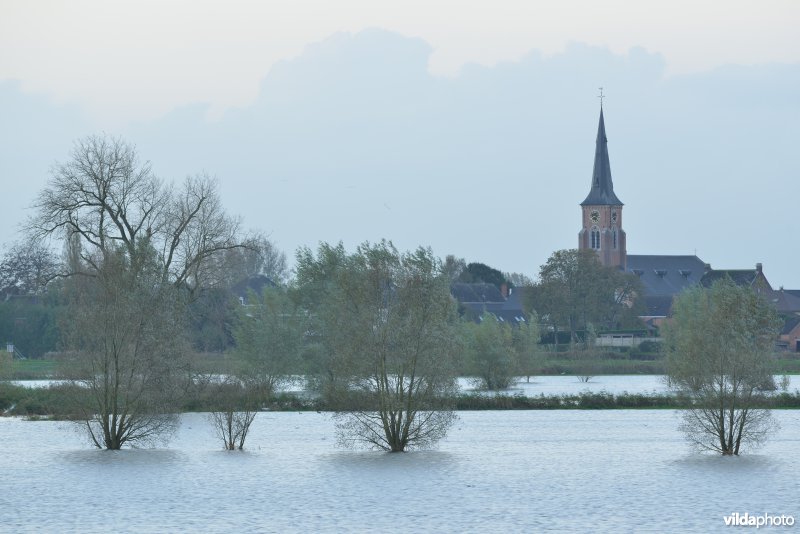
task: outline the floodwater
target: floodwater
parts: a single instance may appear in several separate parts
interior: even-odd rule
[[[532,376],[529,381],[524,377],[519,377],[517,383],[511,388],[497,392],[504,395],[521,395],[531,397],[542,395],[578,394],[584,392],[605,392],[617,395],[622,393],[639,394],[664,394],[669,393],[669,388],[664,377],[660,375],[603,375],[591,377],[588,382],[582,382],[574,375],[556,375],[554,376]],[[55,380],[31,380],[29,381],[15,381],[11,383],[30,387],[46,387],[60,382]],[[474,392],[485,393],[476,390],[472,379],[461,377],[459,381],[459,386],[464,393]],[[787,376],[789,392],[800,387],[800,376],[791,376]],[[282,389],[286,391],[303,392],[303,382],[300,378],[293,384]],[[780,382],[782,376],[776,376],[776,382]]]
[[[691,451],[678,431],[679,415],[669,410],[567,411],[503,411],[461,412],[459,420],[437,450],[401,454],[342,450],[335,447],[333,423],[328,415],[315,413],[260,413],[255,421],[244,452],[221,451],[204,414],[187,414],[172,441],[162,449],[101,451],[92,449],[69,423],[0,418],[0,530],[11,532],[501,532],[571,531],[590,532],[673,531],[710,532],[726,530],[723,517],[732,513],[791,515],[800,520],[800,411],[782,410],[773,412],[783,428],[763,448],[742,457],[728,458]]]
[[[639,393],[644,394],[657,393],[661,394],[670,392],[665,379],[662,375],[607,375],[591,377],[588,382],[583,382],[573,375],[555,375],[551,376],[532,376],[529,381],[524,377],[519,378],[513,387],[497,392],[504,395],[522,395],[527,397],[571,394],[578,394],[584,392],[605,392],[613,394],[630,393]],[[474,385],[472,380],[467,378],[459,378],[459,386],[463,392],[474,392]]]

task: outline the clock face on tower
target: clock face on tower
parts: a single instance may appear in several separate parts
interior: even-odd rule
[[[590,214],[590,218],[593,223],[597,223],[599,221],[600,215],[598,211],[597,210],[593,210]]]

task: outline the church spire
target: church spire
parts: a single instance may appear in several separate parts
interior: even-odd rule
[[[589,194],[581,204],[582,206],[593,205],[623,205],[614,193],[609,160],[602,104],[602,98],[598,130],[596,144],[596,148],[592,178],[591,187]]]

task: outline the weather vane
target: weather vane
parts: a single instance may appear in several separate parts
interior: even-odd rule
[[[599,89],[600,93],[598,97],[600,100],[601,108],[602,110],[603,103],[603,99],[605,98],[603,94],[603,87],[600,87]]]

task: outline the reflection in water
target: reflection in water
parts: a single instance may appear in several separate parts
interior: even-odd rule
[[[59,423],[0,418],[0,471],[4,488],[0,495],[0,530],[79,532],[201,531],[206,532],[256,531],[279,532],[314,531],[540,531],[720,531],[723,516],[732,512],[800,514],[796,500],[800,413],[788,409],[774,412],[784,428],[758,453],[733,459],[692,453],[677,430],[679,416],[668,410],[619,410],[615,411],[554,411],[460,412],[460,418],[438,450],[394,454],[336,449],[332,418],[318,413],[259,413],[244,451],[222,451],[203,414],[187,414],[168,449],[103,451],[88,448],[82,437]]]
[[[128,467],[134,469],[145,467],[175,464],[187,460],[186,454],[178,450],[164,449],[126,449],[114,451],[94,448],[87,450],[80,450],[62,451],[58,453],[59,459],[69,463],[80,464],[87,466],[109,466]]]

